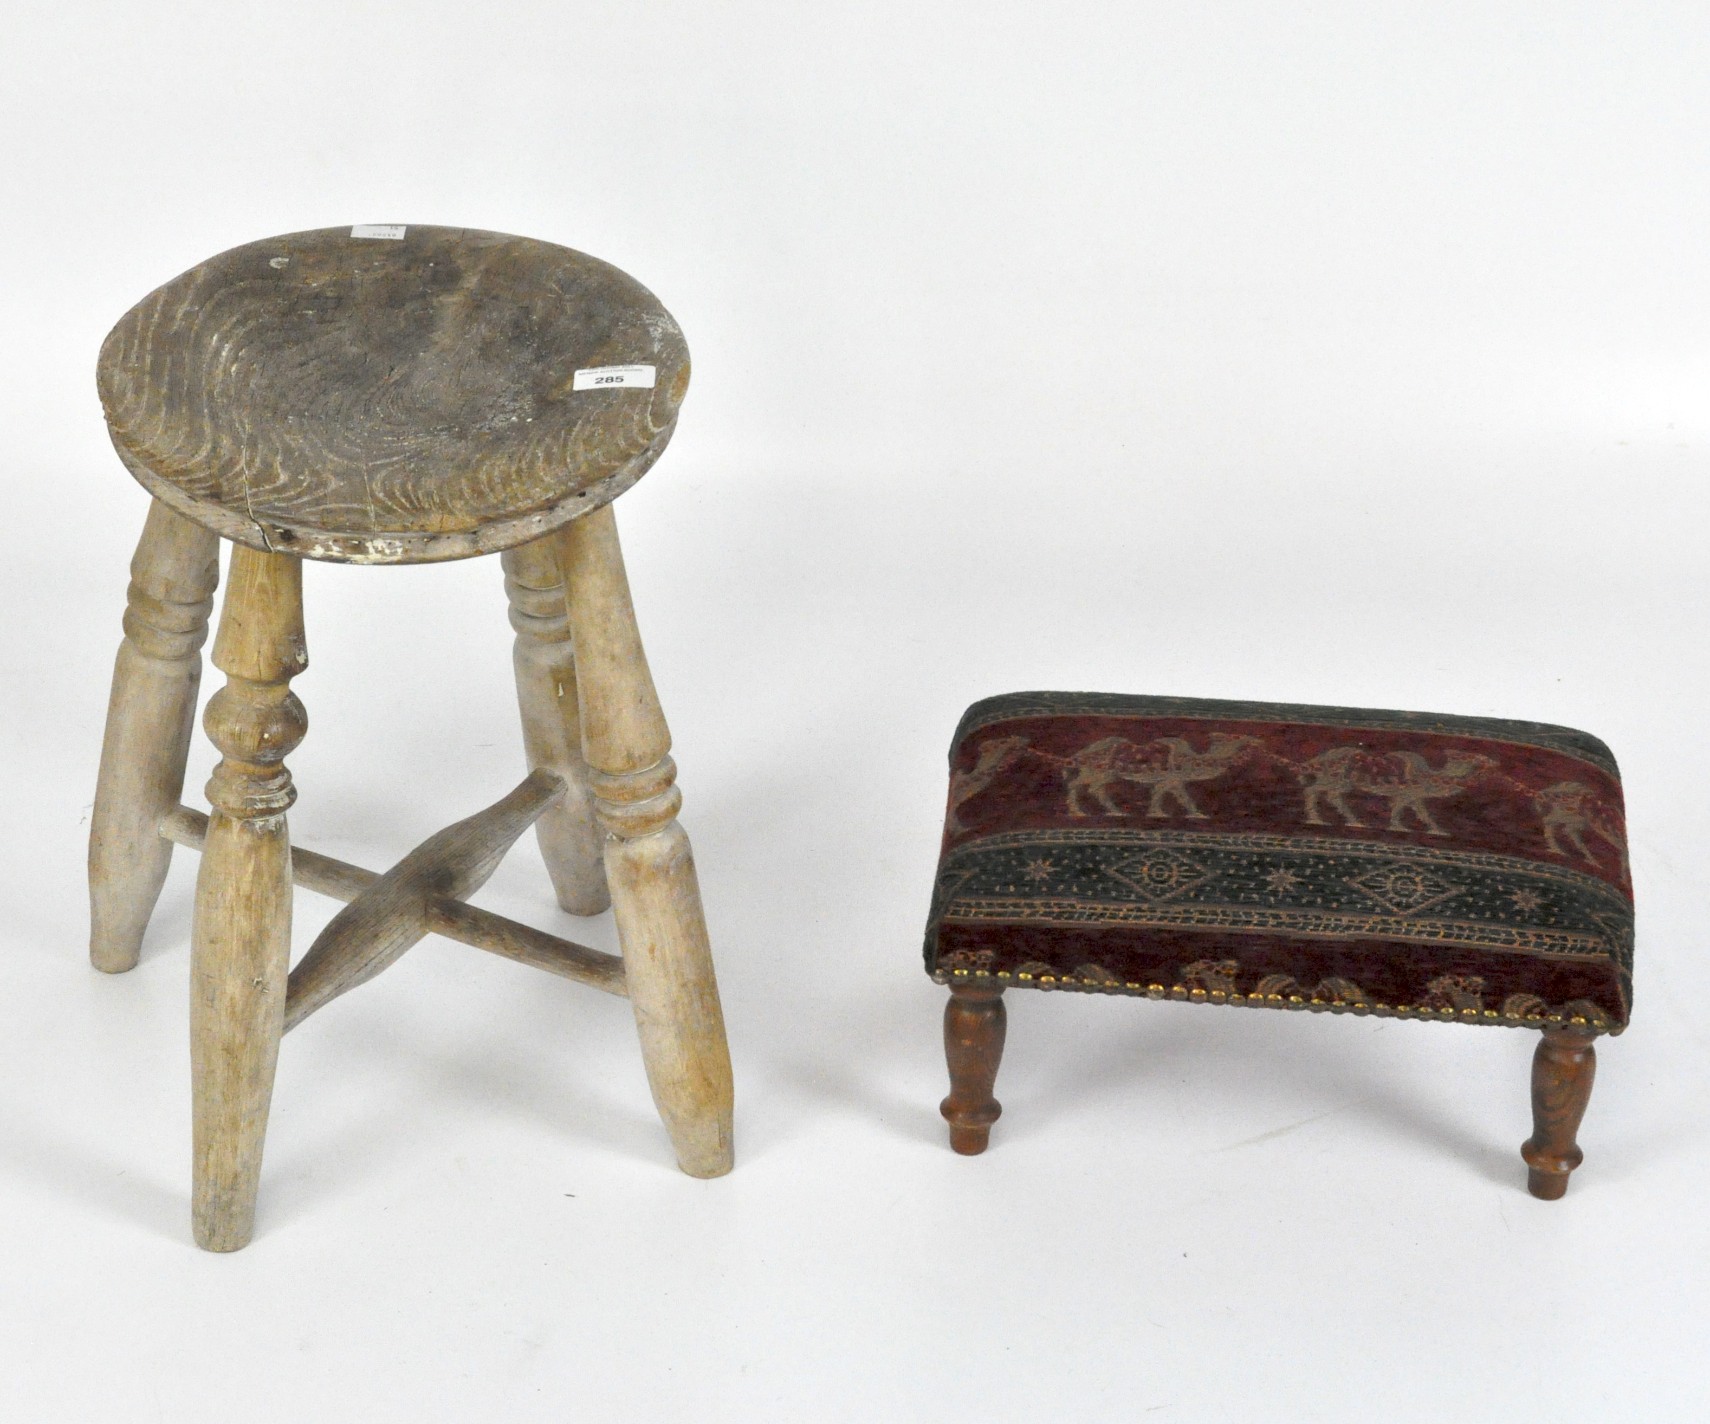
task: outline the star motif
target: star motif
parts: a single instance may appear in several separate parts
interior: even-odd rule
[[[1542,900],[1538,893],[1528,890],[1519,890],[1512,893],[1510,897],[1512,903],[1516,909],[1525,912],[1532,912],[1541,908]]]
[[[1287,893],[1299,888],[1302,879],[1294,872],[1285,868],[1279,868],[1265,875],[1265,884],[1275,893]]]
[[[1045,881],[1051,878],[1054,868],[1053,861],[1043,858],[1035,858],[1028,861],[1024,867],[1023,873],[1026,878],[1033,881]]]

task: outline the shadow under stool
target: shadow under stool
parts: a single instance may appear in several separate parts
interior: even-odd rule
[[[200,1246],[226,1252],[249,1241],[281,1034],[435,932],[631,999],[652,1094],[685,1173],[712,1178],[732,1167],[732,1081],[719,998],[667,732],[636,626],[611,503],[663,453],[689,382],[689,356],[678,325],[649,292],[609,264],[545,242],[466,229],[387,226],[309,231],[250,244],[212,258],[157,290],[120,320],[101,350],[98,386],[116,451],[154,498],[135,557],[105,734],[90,840],[91,960],[107,973],[133,968],[176,843],[202,850],[192,933],[193,1225]],[[284,761],[306,734],[306,713],[289,684],[306,666],[301,559],[371,565],[417,563],[502,552],[529,777],[495,805],[433,836],[382,875],[290,846],[285,814],[297,796]],[[613,908],[622,958],[586,948],[464,903],[532,823],[562,908],[585,917]],[[226,593],[211,659],[228,679],[206,706],[205,728],[222,757],[208,785],[211,815],[180,805],[221,539],[232,542]],[[349,902],[292,969],[289,965],[293,882]]]
[[[968,710],[951,744],[949,806],[925,949],[927,972],[951,990],[943,1027],[952,1090],[942,1105],[956,1152],[982,1153],[1001,1108],[992,1093],[1005,1037],[1004,991],[1022,988],[1541,1029],[1532,1075],[1534,1133],[1521,1149],[1535,1197],[1559,1199],[1583,1156],[1575,1140],[1594,1080],[1594,1039],[1628,1023],[1634,939],[1621,784],[1613,757],[1597,738],[1567,728],[1517,721],[1307,706],[1082,693],[1032,692],[988,698]]]

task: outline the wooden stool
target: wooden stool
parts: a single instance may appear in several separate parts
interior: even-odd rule
[[[1606,746],[1577,730],[1524,722],[1286,705],[1071,693],[1021,693],[980,701],[967,712],[952,744],[949,810],[925,949],[927,971],[952,991],[943,1026],[952,1088],[942,1107],[955,1151],[981,1153],[1001,1109],[992,1094],[1005,1034],[1004,990],[1018,987],[1542,1029],[1533,1069],[1534,1134],[1522,1149],[1533,1195],[1559,1199],[1582,1158],[1575,1136],[1593,1084],[1595,1037],[1625,1028],[1631,997],[1633,915],[1619,774]]]
[[[631,998],[653,1096],[685,1173],[712,1178],[732,1167],[732,1082],[719,1000],[667,731],[636,628],[611,502],[648,470],[669,441],[690,374],[679,327],[651,294],[619,270],[569,249],[501,234],[430,227],[364,227],[292,234],[227,251],[158,289],[120,320],[102,348],[98,387],[118,455],[155,498],[135,556],[90,832],[91,960],[107,973],[133,968],[175,844],[202,849],[192,940],[193,1220],[198,1244],[225,1252],[249,1241],[279,1039],[285,1031],[434,932]],[[417,563],[502,551],[529,778],[495,806],[432,837],[381,876],[289,845],[285,813],[297,795],[283,760],[304,738],[307,717],[289,682],[306,667],[300,559],[369,564]],[[615,909],[621,960],[464,904],[532,822],[563,909],[582,916]],[[211,816],[179,805],[222,536],[234,544],[213,661],[228,678],[206,707],[205,728],[223,757],[208,785]],[[288,974],[293,881],[349,902]]]

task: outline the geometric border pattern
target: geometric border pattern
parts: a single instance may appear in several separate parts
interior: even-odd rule
[[[1486,853],[1408,848],[1408,863],[1452,886],[1459,914],[1434,913],[1444,896],[1409,914],[1360,892],[1360,871],[1400,864],[1397,847],[1318,837],[1203,833],[1169,830],[1072,830],[1006,832],[957,845],[944,859],[933,921],[1057,925],[1092,923],[1144,927],[1266,930],[1322,938],[1428,941],[1479,949],[1615,960],[1630,975],[1633,949],[1626,900],[1603,881],[1575,869]],[[1054,888],[1066,884],[1069,892],[1040,895],[1019,888],[1028,866],[1083,847],[1097,850],[1159,848],[1194,853],[1201,878],[1165,899],[1124,892],[1123,878],[1106,873],[1099,884],[1096,854],[1077,885],[1070,865],[1048,864]],[[1294,877],[1287,905],[1259,899],[1250,887],[1277,873]],[[1540,904],[1519,909],[1514,896],[1536,895]]]

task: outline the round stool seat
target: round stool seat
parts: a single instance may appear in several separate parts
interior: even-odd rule
[[[403,563],[465,557],[525,543],[614,498],[643,475],[668,443],[689,378],[688,352],[678,325],[648,290],[611,265],[553,244],[476,230],[412,226],[322,229],[251,243],[210,259],[156,290],[123,317],[102,346],[97,380],[112,438],[123,462],[152,494],[183,515],[247,546],[316,559],[366,563]]]

